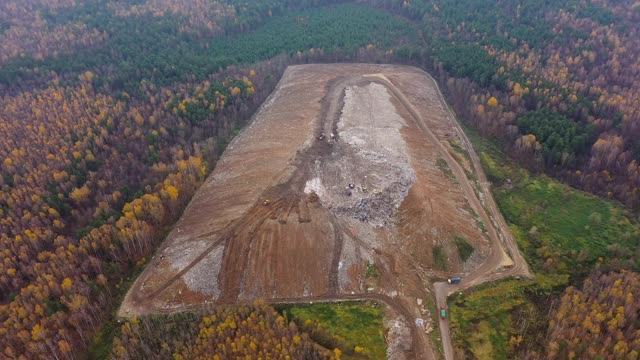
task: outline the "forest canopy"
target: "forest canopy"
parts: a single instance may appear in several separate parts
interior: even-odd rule
[[[405,20],[391,17],[376,9],[351,5],[309,10],[273,17],[265,24],[240,34],[232,33],[204,39],[196,33],[181,31],[181,16],[168,15],[156,16],[144,13],[135,17],[116,17],[104,2],[90,2],[71,15],[45,16],[54,23],[89,18],[88,27],[107,34],[109,38],[99,47],[82,49],[71,54],[40,60],[30,56],[13,59],[0,68],[0,83],[8,87],[21,86],[25,83],[42,87],[57,76],[70,85],[77,83],[77,75],[90,69],[95,72],[94,85],[114,91],[133,91],[139,87],[140,81],[145,80],[158,85],[169,85],[190,79],[201,79],[231,64],[249,64],[268,59],[282,53],[290,54],[315,48],[329,51],[336,49],[353,50],[370,44],[384,48],[396,43],[411,42],[415,40],[415,35]]]

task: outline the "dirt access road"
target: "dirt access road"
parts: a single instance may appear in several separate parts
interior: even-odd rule
[[[416,67],[363,64],[295,65],[288,68],[273,94],[266,101],[251,122],[229,146],[211,175],[200,189],[168,237],[126,296],[118,314],[123,317],[157,313],[167,313],[249,303],[259,298],[271,303],[372,300],[387,304],[394,320],[387,323],[391,333],[388,343],[390,357],[401,359],[436,359],[429,337],[436,317],[425,304],[432,298],[432,273],[444,277],[461,274],[471,269],[462,286],[468,286],[509,274],[528,273],[516,249],[507,245],[513,241],[493,202],[476,155],[448,109],[434,80]],[[467,262],[461,261],[454,238],[465,237],[474,248],[474,256]],[[460,288],[435,285],[437,304],[446,304],[447,294]],[[452,355],[446,322],[441,324],[446,358]],[[435,269],[436,253],[444,254],[448,263],[443,269]],[[458,154],[453,144],[462,144],[469,156]],[[481,184],[474,184],[472,178],[480,179]],[[510,268],[501,273],[495,269]]]
[[[449,295],[489,281],[493,281],[510,276],[532,277],[527,264],[520,252],[512,235],[490,192],[489,185],[478,157],[472,145],[466,137],[455,116],[446,103],[437,83],[431,76],[427,74],[434,86],[438,91],[441,104],[447,111],[448,118],[463,141],[464,148],[470,156],[473,165],[478,178],[478,184],[485,200],[481,203],[461,165],[452,158],[451,154],[446,149],[442,149],[448,163],[456,177],[461,183],[475,211],[480,214],[485,224],[491,240],[490,255],[482,264],[469,273],[463,275],[463,280],[457,284],[449,284],[445,282],[435,282],[434,286],[438,308],[447,308],[447,299]],[[402,103],[410,112],[422,130],[431,140],[441,145],[422,119],[399,89],[382,76],[374,75],[380,79],[373,80],[384,84]],[[445,359],[450,360],[454,359],[454,352],[450,334],[448,318],[438,317]]]
[[[457,122],[455,115],[445,102],[444,97],[436,81],[428,75],[439,93],[442,105],[447,111],[447,115],[450,121],[455,124],[455,129],[463,140],[464,148],[468,153],[475,168],[481,192],[485,194],[484,199],[484,206],[488,210],[491,220],[489,224],[492,242],[490,256],[478,267],[469,273],[465,274],[463,280],[456,284],[449,284],[445,282],[435,282],[434,286],[438,308],[447,308],[447,297],[453,293],[462,291],[486,282],[493,281],[512,276],[532,277],[527,264],[520,251],[515,240],[510,232],[505,220],[498,208],[491,194],[486,176],[483,170],[479,159],[472,145]],[[454,360],[454,350],[451,337],[448,318],[444,319],[439,316],[439,326],[441,333],[445,360]],[[503,255],[499,249],[505,249],[513,262],[507,269],[503,265]]]

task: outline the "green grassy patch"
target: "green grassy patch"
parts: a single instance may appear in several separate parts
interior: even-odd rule
[[[446,160],[442,158],[438,158],[436,162],[436,166],[448,177],[452,179],[456,179]]]
[[[511,279],[483,285],[466,294],[453,296],[449,302],[451,328],[454,336],[454,340],[457,346],[466,350],[473,358],[482,359],[512,359],[516,347],[509,343],[514,341],[519,336],[525,335],[530,337],[543,336],[546,332],[547,324],[536,299],[541,298],[546,298],[565,288],[568,281],[568,276],[560,275],[547,276],[539,274],[535,281]]]
[[[448,270],[448,260],[443,247],[442,245],[436,245],[433,249],[433,260],[434,268],[440,270],[444,271]]]
[[[533,353],[543,357],[548,325],[547,320],[552,300],[558,297],[567,285],[578,285],[581,279],[597,266],[603,268],[638,268],[637,250],[640,227],[629,212],[614,202],[579,191],[546,176],[531,174],[506,157],[494,142],[482,138],[473,130],[465,129],[479,154],[484,169],[489,179],[496,185],[501,185],[508,179],[512,180],[512,187],[492,186],[492,193],[530,267],[535,273],[535,280],[505,280],[480,286],[470,292],[450,298],[450,320],[456,346],[465,350],[467,357],[479,359],[511,359]]]
[[[312,304],[279,306],[279,310],[298,325],[302,330],[310,334],[313,340],[330,349],[339,348],[343,351],[343,359],[386,359],[386,346],[384,340],[384,331],[383,322],[384,308],[376,303],[334,303],[332,304]]]
[[[468,260],[471,256],[473,253],[474,249],[468,241],[464,238],[457,236],[455,238],[455,244],[458,250],[459,255],[462,261],[464,262]]]
[[[370,279],[378,279],[380,276],[379,272],[375,264],[376,263],[368,263],[365,275],[365,278]]]
[[[469,334],[470,349],[476,358],[483,358],[487,359],[491,358],[495,358],[495,350],[489,338],[497,333],[495,324],[495,320],[491,325],[488,321],[484,320],[475,325],[475,331]]]
[[[467,159],[469,160],[470,159],[470,155],[469,154],[457,140],[450,140],[449,142],[453,150],[458,153],[462,155]]]
[[[528,284],[513,280],[496,284],[492,286],[484,285],[472,293],[451,298],[449,307],[451,327],[454,337],[457,346],[465,349],[478,359],[507,359],[506,348],[504,344],[508,339],[511,333],[516,333],[509,320],[509,314],[516,308],[528,304],[524,294],[524,289]]]
[[[640,227],[631,214],[617,203],[580,191],[544,175],[533,175],[506,158],[496,145],[470,132],[472,140],[479,151],[483,167],[491,180],[501,182],[507,179],[512,179],[512,188],[493,188],[493,195],[504,217],[512,226],[512,230],[527,259],[536,271],[545,271],[583,276],[591,270],[600,257],[605,263],[615,259],[619,262],[626,262],[628,267],[637,268],[638,264],[632,257],[638,245]]]
[[[444,351],[442,346],[441,335],[440,331],[439,326],[436,326],[432,332],[429,335],[435,353],[438,358],[444,358]],[[435,314],[435,316],[439,316],[439,310],[436,303],[436,299],[432,296],[428,296],[424,299],[425,303],[425,306],[431,314]]]
[[[485,225],[481,218],[478,216],[477,216],[474,218],[478,227],[483,233],[487,233],[487,230]]]

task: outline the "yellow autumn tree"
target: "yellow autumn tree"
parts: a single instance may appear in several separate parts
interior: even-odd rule
[[[68,342],[64,340],[60,340],[58,343],[58,346],[62,353],[66,353],[64,354],[71,352],[71,347]]]
[[[79,188],[74,189],[70,194],[71,199],[78,204],[82,203],[87,200],[90,194],[90,191],[86,184],[85,185]]]
[[[31,332],[32,340],[36,341],[39,340],[42,332],[42,329],[40,325],[38,324],[37,324],[32,328]]]
[[[170,199],[175,200],[173,201],[177,200],[179,194],[178,193],[178,189],[175,187],[171,185],[166,188],[166,189],[168,196],[169,194]]]
[[[67,291],[71,289],[73,285],[73,281],[69,278],[65,278],[62,282],[60,286],[63,291]]]

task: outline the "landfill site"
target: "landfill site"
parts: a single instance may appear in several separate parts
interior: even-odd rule
[[[251,303],[257,299],[275,303],[371,300],[388,305],[386,318],[388,351],[392,358],[427,358],[432,351],[429,336],[437,319],[433,282],[467,274],[484,265],[486,272],[513,267],[513,248],[501,246],[508,236],[503,228],[469,142],[450,113],[434,80],[420,69],[402,66],[363,64],[292,65],[285,72],[276,89],[231,144],[157,252],[127,294],[119,313],[123,317],[159,313],[171,313],[204,307]],[[455,239],[463,239],[474,248],[471,256],[463,260]],[[477,274],[478,283],[484,274]]]

